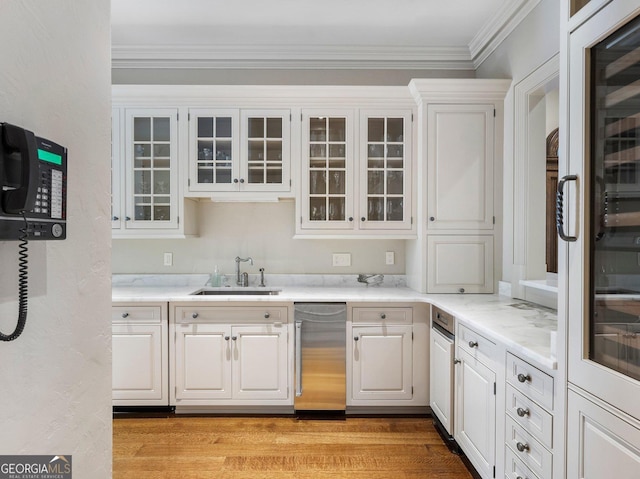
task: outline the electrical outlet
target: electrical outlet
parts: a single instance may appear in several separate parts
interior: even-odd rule
[[[351,266],[351,254],[349,253],[334,253],[333,256],[333,266],[336,267],[342,267]]]
[[[394,265],[395,263],[395,253],[392,251],[387,251],[385,255],[385,259],[386,265]]]
[[[173,262],[173,254],[170,252],[165,252],[164,255],[164,266],[172,266]]]

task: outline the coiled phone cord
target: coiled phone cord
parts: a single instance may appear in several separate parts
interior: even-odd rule
[[[6,335],[0,332],[0,341],[10,341],[14,340],[20,336],[25,328],[27,317],[28,295],[28,233],[29,225],[26,216],[26,214],[23,210],[22,215],[24,222],[24,227],[20,229],[19,246],[18,277],[19,303],[18,322],[13,333]]]

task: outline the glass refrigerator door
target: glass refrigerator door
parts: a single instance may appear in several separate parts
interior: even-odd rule
[[[639,329],[640,321],[640,19],[637,19],[591,48],[591,128],[592,134],[590,184],[591,198],[590,273],[589,292],[590,298],[589,359],[632,378],[640,379]]]

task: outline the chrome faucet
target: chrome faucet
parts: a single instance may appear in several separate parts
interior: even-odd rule
[[[235,258],[236,266],[236,284],[239,286],[248,286],[248,275],[245,273],[243,276],[240,271],[240,262],[250,262],[251,265],[253,265],[253,258],[249,257],[243,259],[238,256]]]

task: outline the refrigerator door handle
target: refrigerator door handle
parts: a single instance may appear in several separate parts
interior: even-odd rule
[[[296,319],[295,324],[295,357],[296,389],[295,393],[297,398],[302,395],[302,346],[301,342],[302,338],[302,321]]]
[[[556,197],[556,228],[559,237],[566,242],[573,242],[577,241],[577,236],[570,236],[565,233],[564,224],[564,185],[569,181],[573,181],[577,182],[578,178],[577,175],[566,175],[558,181]]]

